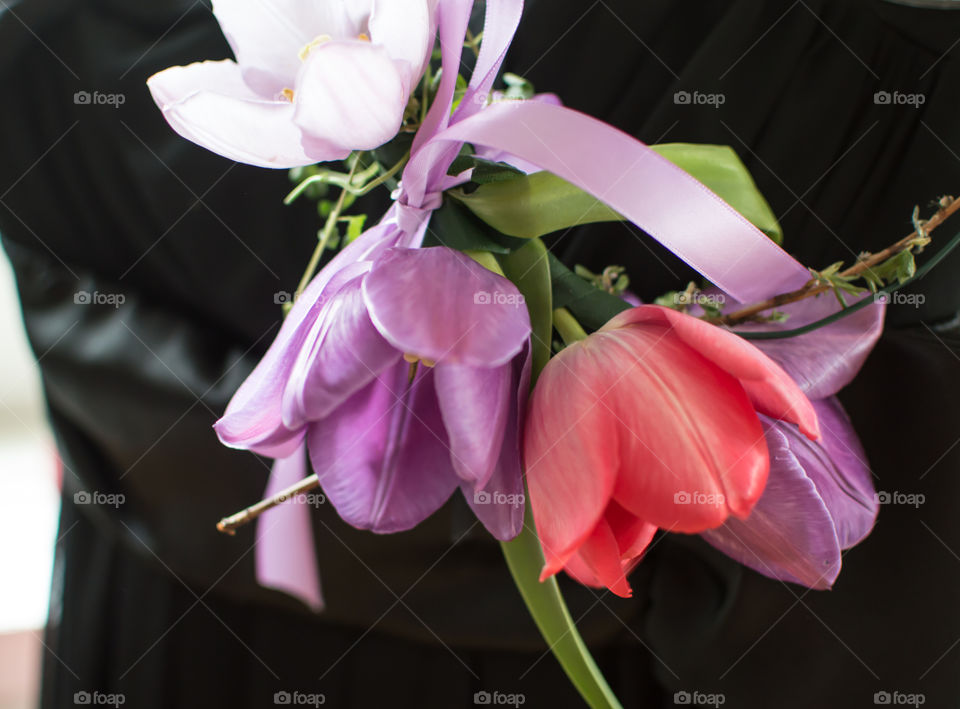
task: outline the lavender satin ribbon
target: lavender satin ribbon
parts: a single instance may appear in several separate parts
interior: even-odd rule
[[[288,501],[262,514],[257,523],[257,544],[255,550],[256,578],[260,584],[295,596],[316,612],[320,612],[324,606],[313,539],[310,507],[299,500]],[[306,477],[307,454],[305,445],[301,445],[295,453],[288,458],[276,459],[264,493],[264,499],[275,495]]]
[[[434,137],[432,142],[472,143],[511,153],[565,179],[598,198],[666,246],[713,283],[742,302],[751,302],[802,287],[810,278],[809,271],[701,183],[639,141],[609,125],[572,109],[536,101],[503,101],[451,127]],[[422,157],[417,153],[410,162],[417,163]],[[422,168],[415,163],[409,167],[412,172]]]

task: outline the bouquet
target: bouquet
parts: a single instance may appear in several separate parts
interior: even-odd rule
[[[414,527],[460,493],[483,525],[502,544],[506,561],[544,638],[590,707],[619,707],[565,607],[554,576],[562,571],[581,583],[630,597],[629,573],[665,533],[697,534],[734,559],[770,577],[818,589],[830,588],[840,571],[842,554],[871,532],[879,506],[865,454],[835,394],[854,378],[882,332],[885,303],[890,294],[929,270],[955,245],[956,239],[918,269],[914,257],[960,203],[944,196],[926,221],[914,211],[914,232],[880,252],[814,271],[785,252],[778,222],[736,154],[725,146],[681,144],[649,146],[562,103],[501,68],[522,13],[522,0],[487,0],[483,33],[470,32],[473,0],[374,0],[345,3],[216,1],[213,10],[237,58],[170,68],[149,79],[150,90],[171,126],[185,138],[235,161],[290,171],[297,185],[286,200],[315,199],[323,221],[315,251],[296,290],[277,298],[286,315],[279,334],[214,428],[222,442],[275,460],[263,501],[219,522],[227,533],[259,516],[258,579],[323,610],[307,505],[280,504],[319,486],[346,523],[375,533],[395,533]],[[584,224],[631,221],[695,268],[704,278],[644,304],[632,294],[625,270],[613,264],[598,274],[564,265],[550,253],[542,237]],[[393,204],[380,218],[350,213],[357,198],[376,189],[388,190]],[[473,70],[462,76],[464,53],[473,54]]]

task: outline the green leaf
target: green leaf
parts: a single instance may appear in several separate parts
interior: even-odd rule
[[[749,172],[731,147],[720,145],[674,143],[650,146],[657,153],[666,158],[705,185],[779,245],[783,242],[782,230],[772,210],[758,189]]]
[[[512,73],[506,72],[502,78],[507,88],[503,95],[507,99],[527,100],[533,98],[536,92],[533,84],[525,78]]]
[[[591,195],[563,179],[548,172],[538,172],[528,175],[518,176],[514,179],[485,184],[468,194],[462,188],[451,190],[446,193],[463,204],[482,220],[501,233],[520,238],[535,238],[579,224],[623,220],[619,214]]]
[[[341,220],[347,223],[346,239],[345,243],[349,244],[361,235],[364,230],[365,223],[367,218],[365,213],[360,215],[342,217]]]
[[[616,314],[631,307],[626,301],[597,287],[569,269],[550,252],[548,256],[551,276],[554,308],[568,308],[588,331],[598,329]]]
[[[555,578],[551,577],[541,584],[538,579],[544,560],[540,543],[532,527],[532,512],[528,501],[525,511],[526,523],[522,532],[512,541],[501,543],[504,555],[515,582],[539,630],[566,673],[591,709],[621,709],[621,705],[604,678],[583,641],[567,608]]]
[[[523,238],[534,238],[582,224],[623,220],[621,215],[588,193],[559,177],[547,172],[537,172],[527,176],[489,169],[485,183],[470,193],[461,187],[447,193],[460,201],[482,220],[503,234]],[[652,146],[655,151],[703,183],[777,243],[782,243],[782,231],[771,209],[757,188],[746,168],[729,146],[686,144],[677,143]]]
[[[443,245],[462,251],[485,251],[493,253],[508,253],[511,249],[502,243],[487,225],[477,219],[456,201],[445,198],[442,206],[433,213],[428,231],[424,241],[425,246]]]
[[[530,315],[532,330],[532,356],[534,378],[538,375],[549,359],[552,334],[552,314],[553,308],[551,278],[548,250],[540,239],[526,241],[523,246],[498,259],[505,276],[517,286],[524,298]]]
[[[469,169],[474,169],[471,178],[471,182],[482,185],[502,181],[510,180],[525,176],[524,172],[506,163],[489,161],[469,154],[461,154],[453,162],[448,170],[448,175],[455,176]]]

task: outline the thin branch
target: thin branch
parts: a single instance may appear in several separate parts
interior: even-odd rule
[[[219,531],[233,536],[237,529],[252,521],[268,510],[273,508],[300,494],[319,487],[319,481],[316,475],[312,475],[270,497],[261,501],[233,515],[222,519],[216,526]]]
[[[960,208],[960,199],[945,197],[939,201],[940,208],[930,219],[923,222],[916,222],[917,228],[913,232],[896,243],[876,253],[861,256],[855,264],[838,274],[838,278],[851,278],[859,275],[886,261],[890,258],[903,251],[927,242],[929,233],[933,231]],[[833,286],[813,277],[807,284],[797,290],[777,295],[762,302],[746,306],[734,312],[708,320],[716,324],[731,326],[751,320],[765,311],[775,309],[791,303],[829,291]]]

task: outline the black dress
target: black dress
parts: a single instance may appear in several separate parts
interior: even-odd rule
[[[16,272],[30,341],[40,362],[51,417],[67,470],[43,683],[43,707],[73,707],[75,692],[124,693],[126,707],[272,707],[275,692],[322,694],[331,707],[472,707],[476,691],[523,693],[528,707],[577,706],[578,700],[529,620],[495,543],[469,529],[469,509],[452,502],[415,531],[384,537],[354,530],[322,507],[314,521],[327,610],[319,617],[253,582],[253,529],[229,539],[214,532],[215,521],[260,497],[268,463],[219,445],[210,427],[278,329],[277,291],[291,290],[311,250],[318,219],[309,205],[281,206],[287,175],[233,164],[183,141],[167,127],[144,87],[145,77],[167,66],[229,55],[208,8],[181,0],[138,6],[118,0],[24,0],[0,13],[0,155],[0,231]],[[910,210],[945,192],[960,192],[960,73],[951,49],[960,34],[960,14],[872,2],[563,2],[532,1],[506,67],[648,142],[682,141],[730,144],[740,153],[784,224],[788,248],[808,265],[825,265],[886,244],[910,231]],[[674,706],[674,692],[723,693],[729,707],[873,707],[875,692],[924,693],[927,707],[958,704],[960,532],[952,514],[960,465],[960,290],[953,284],[960,264],[956,255],[919,285],[924,306],[891,308],[887,332],[859,378],[842,396],[868,452],[881,490],[924,493],[923,507],[884,506],[875,533],[849,554],[833,592],[809,592],[747,571],[692,537],[671,536],[658,545],[631,578],[636,597],[630,602],[564,582],[572,613],[626,707]],[[581,228],[551,245],[569,264],[625,264],[642,298],[684,285],[692,274],[668,253],[627,225]],[[75,491],[123,492],[127,502],[118,509],[72,504]],[[676,91],[723,94],[721,107],[675,103]],[[125,96],[120,108],[74,102],[78,90]],[[75,303],[79,291],[124,295],[121,307]],[[923,105],[875,103],[878,90],[923,95]],[[959,226],[948,223],[936,236],[944,242]]]

